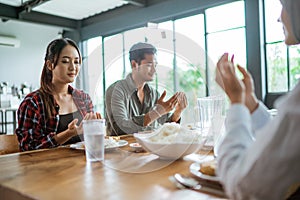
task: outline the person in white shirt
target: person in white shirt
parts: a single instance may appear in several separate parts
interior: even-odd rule
[[[219,175],[226,192],[230,199],[272,199],[272,200],[289,198],[290,199],[300,199],[299,192],[300,172],[300,83],[298,83],[292,91],[275,102],[275,106],[278,110],[277,115],[272,119],[263,103],[259,102],[254,93],[252,76],[245,69],[238,65],[237,68],[243,75],[242,81],[236,76],[233,56],[230,60],[227,52],[219,60],[217,64],[216,79],[217,83],[221,86],[229,98],[231,105],[227,113],[225,122],[226,134],[218,149],[217,155],[217,174]],[[300,44],[300,0],[281,0],[282,6],[282,11],[279,20],[283,25],[285,37],[285,43],[288,45]]]

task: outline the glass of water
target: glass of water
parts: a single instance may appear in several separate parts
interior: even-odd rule
[[[83,127],[84,139],[85,147],[86,161],[90,162],[99,161],[103,161],[104,159],[105,133],[106,129],[105,128],[105,119],[94,119],[90,120],[83,120]]]

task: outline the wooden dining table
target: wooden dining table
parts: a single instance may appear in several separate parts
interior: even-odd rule
[[[188,189],[178,189],[168,178],[178,172],[179,173],[190,176],[189,167],[193,161],[186,159],[179,159],[175,161],[161,159],[157,156],[146,152],[133,152],[127,144],[126,146],[109,150],[105,152],[105,157],[104,161],[98,162],[86,162],[84,150],[70,148],[69,146],[64,146],[56,148],[31,151],[0,156],[0,199],[6,200],[16,200],[39,199],[43,200],[64,199],[84,199],[88,200],[93,199],[144,199],[148,200],[159,199],[223,199],[210,194]],[[135,139],[131,136],[122,138],[130,143],[135,142]]]

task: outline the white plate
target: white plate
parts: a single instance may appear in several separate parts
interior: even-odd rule
[[[211,181],[219,182],[220,181],[218,176],[214,176],[206,175],[200,172],[200,169],[201,167],[199,163],[192,163],[190,166],[190,171],[191,173],[199,178]]]
[[[117,143],[119,144],[116,146],[109,147],[105,147],[105,150],[109,150],[125,146],[129,143],[125,140],[119,140]],[[73,144],[70,145],[70,148],[74,149],[85,150],[84,145],[84,141],[83,141],[81,142],[80,142]]]

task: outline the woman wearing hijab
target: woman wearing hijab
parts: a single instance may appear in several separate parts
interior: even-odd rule
[[[226,52],[220,59],[217,64],[216,80],[226,93],[230,99],[231,105],[228,111],[226,121],[226,135],[218,150],[218,174],[230,199],[272,199],[272,200],[289,198],[290,199],[300,199],[299,192],[300,175],[299,171],[300,167],[300,137],[299,133],[300,127],[300,83],[289,93],[276,101],[275,106],[278,110],[278,113],[272,120],[266,108],[262,103],[258,101],[254,93],[252,76],[243,68],[237,65],[238,70],[243,74],[243,79],[239,80],[235,74],[235,69],[232,57],[230,60]],[[283,25],[285,37],[285,43],[288,45],[300,44],[300,1],[296,0],[281,0],[282,4],[282,11],[279,20]]]

